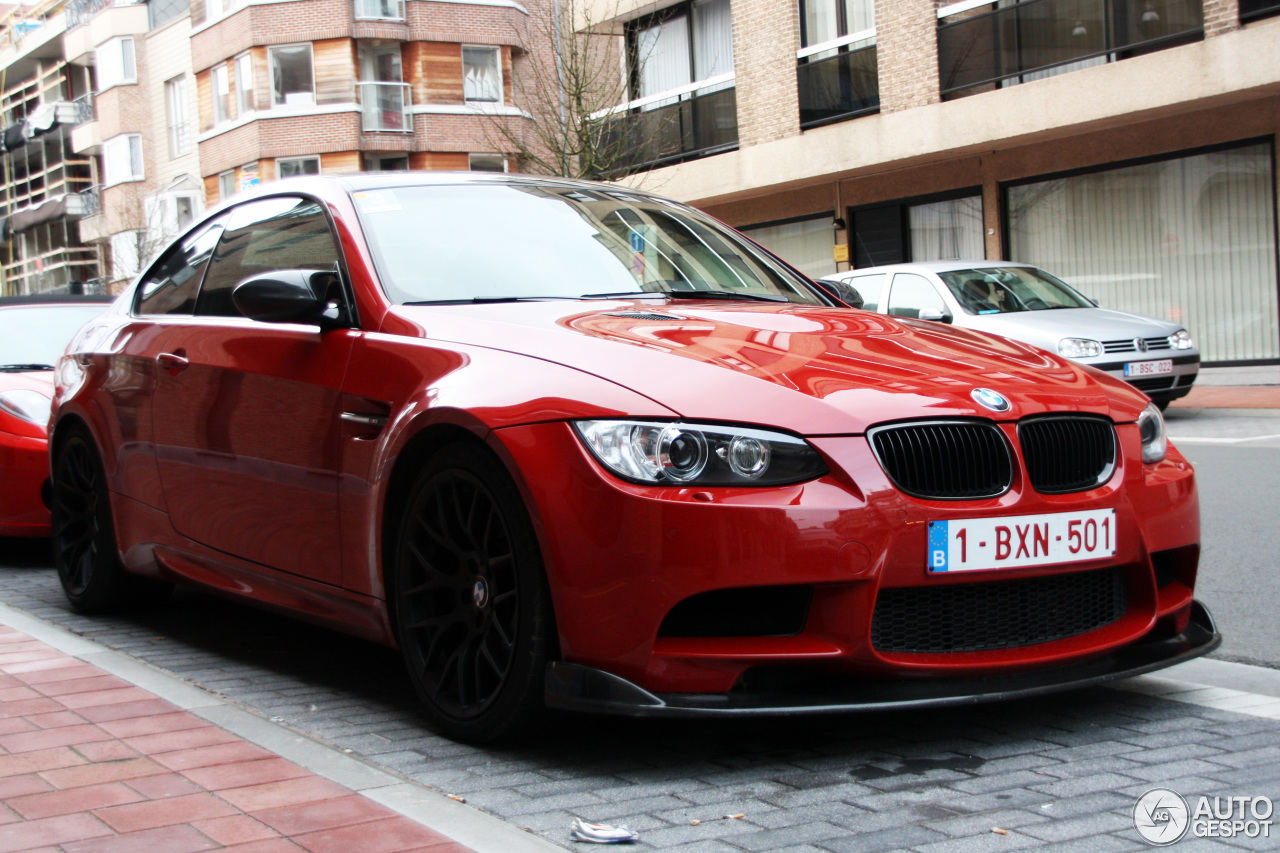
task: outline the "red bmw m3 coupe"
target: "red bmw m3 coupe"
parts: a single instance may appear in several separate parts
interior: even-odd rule
[[[476,741],[522,733],[545,707],[653,716],[797,714],[942,705],[1042,693],[1150,671],[1209,651],[1221,641],[1210,615],[1193,597],[1200,545],[1194,471],[1166,438],[1161,412],[1139,391],[1107,375],[1010,339],[851,309],[734,231],[684,205],[618,186],[504,175],[399,174],[286,180],[211,212],[162,253],[108,312],[80,332],[59,364],[52,422],[53,530],[60,579],[73,606],[90,613],[162,598],[171,582],[191,584],[400,648],[430,721],[446,735]]]

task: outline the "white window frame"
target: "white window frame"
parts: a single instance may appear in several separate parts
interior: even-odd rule
[[[97,75],[97,91],[101,92],[118,85],[129,85],[137,83],[136,45],[133,36],[124,36],[105,41],[96,49],[94,62]]]
[[[297,43],[271,46],[268,49],[268,80],[271,90],[271,109],[288,109],[292,107],[301,108],[313,107],[317,104],[315,73],[314,52],[312,42]],[[278,51],[303,47],[307,50],[310,72],[310,89],[311,99],[309,103],[290,104],[276,101],[275,72],[275,56]]]
[[[219,200],[223,201],[237,194],[237,188],[236,169],[231,169],[218,174]],[[231,192],[226,192],[229,184]]]
[[[190,125],[190,100],[188,96],[188,78],[183,74],[165,81],[164,86],[169,152],[170,159],[175,159],[190,153],[192,146],[192,137]]]
[[[102,167],[103,186],[108,186],[145,179],[145,170],[143,165],[142,134],[121,134],[102,142]],[[122,173],[119,166],[113,165],[119,163],[121,156],[125,158],[126,170]]]
[[[281,158],[275,158],[276,179],[281,179],[281,165],[287,163],[298,163],[314,161],[317,169],[316,174],[321,173],[321,158],[317,155],[304,156]]]
[[[235,72],[235,99],[238,116],[242,116],[254,110],[255,93],[254,84],[253,63],[251,54],[246,52],[238,55],[233,60]],[[246,88],[243,84],[246,70],[249,84]]]
[[[230,95],[229,66],[224,62],[214,67],[210,73],[210,82],[212,94],[212,122],[215,127],[231,121],[230,110],[231,99]]]
[[[509,172],[509,164],[507,156],[503,154],[493,153],[468,153],[468,169],[476,171],[474,164],[477,158],[499,158],[502,162],[502,172]],[[494,171],[492,170],[477,170],[478,171]]]
[[[505,104],[505,83],[501,47],[490,45],[462,44],[463,64],[464,102],[470,104],[490,104],[500,106]],[[466,67],[465,56],[467,50],[483,50],[496,55],[497,95],[497,100],[472,99],[466,96]]]

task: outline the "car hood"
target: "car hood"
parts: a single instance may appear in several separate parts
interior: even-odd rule
[[[1066,337],[1084,338],[1100,341],[1123,340],[1169,336],[1182,327],[1175,323],[1109,309],[1095,308],[1072,308],[1029,311],[987,315],[967,315],[955,321],[966,327],[1016,338],[1055,351],[1059,340]]]
[[[1023,343],[934,323],[901,320],[865,311],[745,302],[645,301],[544,302],[446,306],[396,306],[383,330],[498,349],[561,364],[620,384],[687,418],[773,425],[807,435],[856,434],[875,424],[905,418],[976,416],[1010,420],[1047,411],[1075,410],[1102,413],[1120,422],[1134,420],[1147,401],[1118,380]],[[976,404],[970,393],[980,387],[997,390],[1011,401],[1011,410],[999,415]]]

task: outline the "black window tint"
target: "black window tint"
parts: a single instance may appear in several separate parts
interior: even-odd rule
[[[280,269],[313,269],[336,270],[339,258],[334,237],[321,207],[311,200],[293,197],[263,199],[232,209],[225,230],[215,252],[199,296],[196,313],[202,315],[225,316],[241,316],[231,300],[231,293],[236,284],[253,275]]]
[[[220,221],[199,230],[172,247],[150,270],[140,284],[135,312],[145,315],[166,314],[189,314],[193,312],[201,278],[222,232],[222,225]]]

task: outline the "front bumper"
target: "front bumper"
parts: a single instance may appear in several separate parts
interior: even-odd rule
[[[1176,636],[1149,638],[1089,660],[1055,668],[977,678],[910,680],[865,680],[854,677],[830,679],[825,689],[800,692],[765,691],[718,694],[652,693],[620,677],[592,667],[558,661],[547,666],[545,705],[558,709],[639,717],[720,717],[783,716],[933,708],[1024,698],[1093,686],[1154,671],[1205,655],[1220,646],[1222,638],[1209,611],[1198,601],[1193,601],[1187,627]]]
[[[1167,402],[1188,395],[1198,375],[1201,357],[1197,354],[1173,355],[1174,350],[1167,353],[1132,353],[1129,358],[1118,359],[1113,354],[1101,359],[1080,362],[1104,371],[1115,378],[1134,386],[1156,400]],[[1125,364],[1134,362],[1155,361],[1169,358],[1173,363],[1171,373],[1151,376],[1127,377],[1124,373]]]

